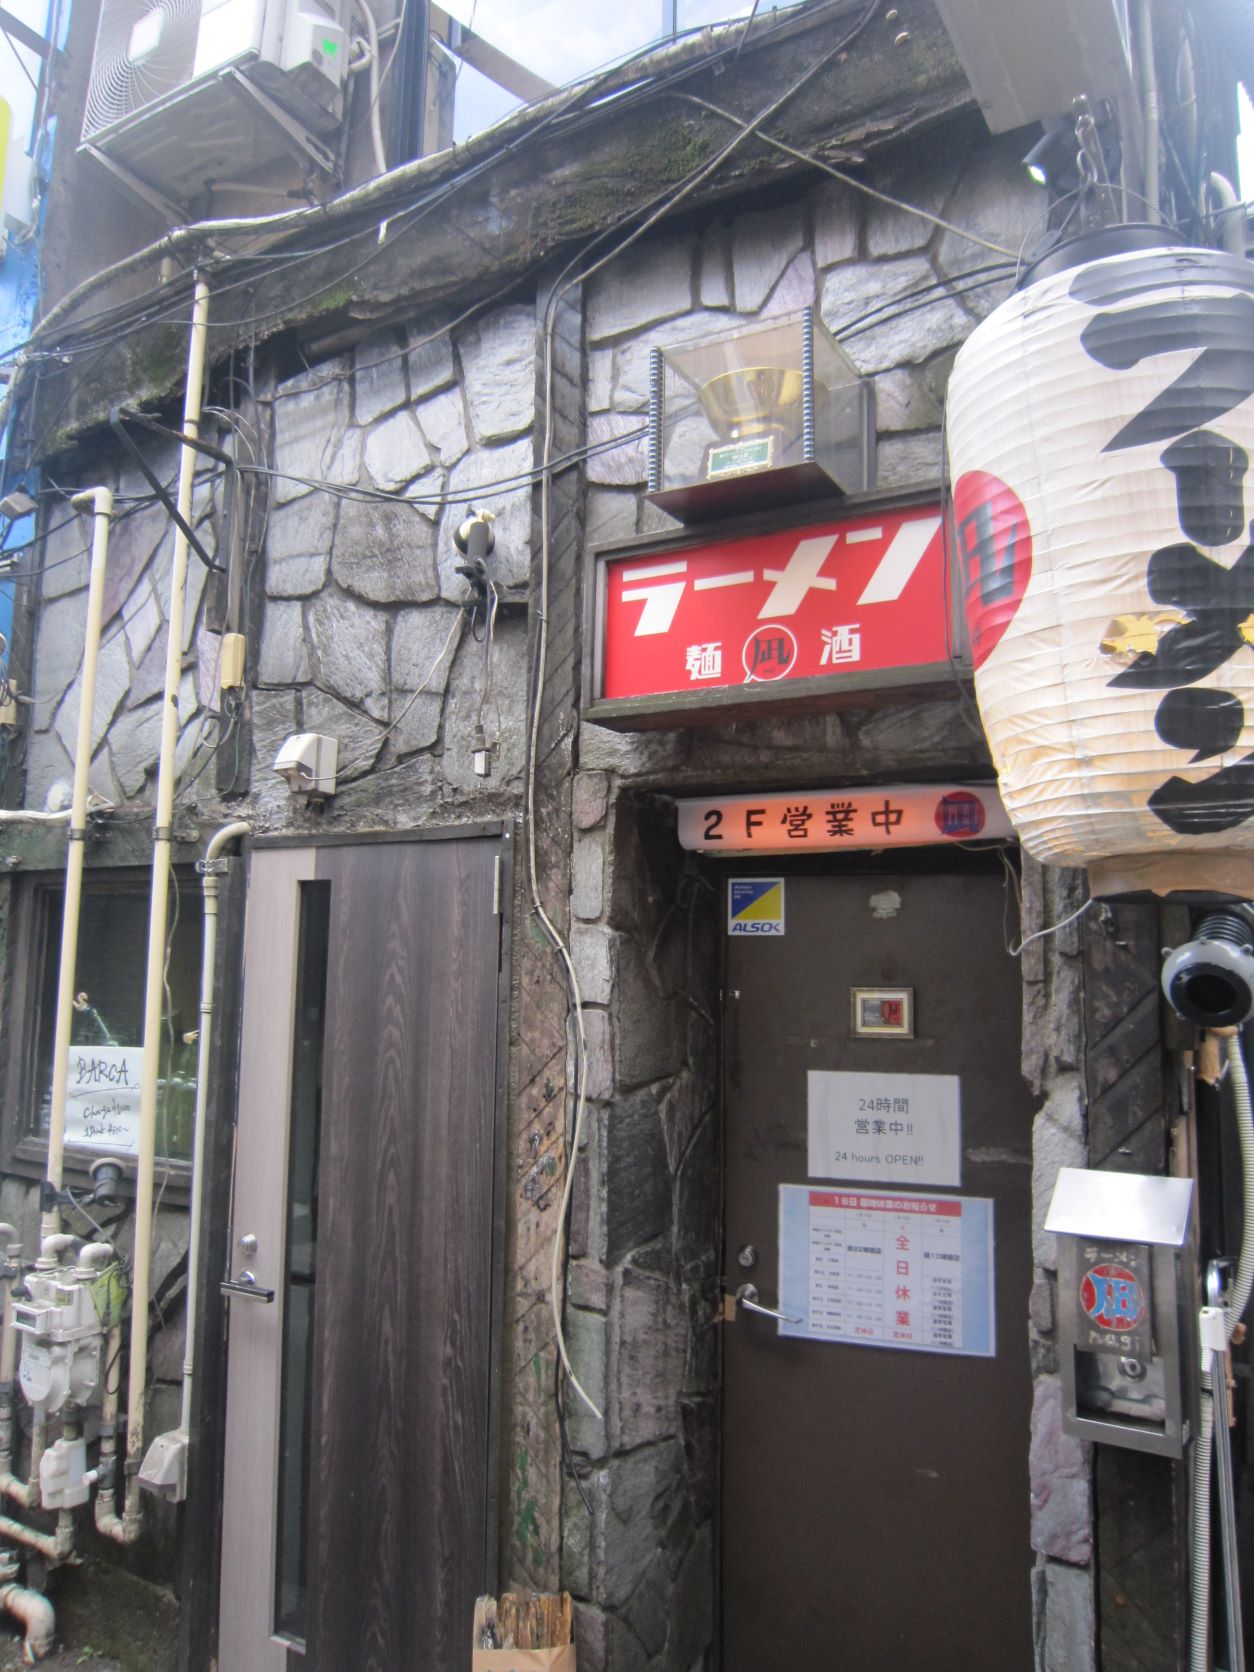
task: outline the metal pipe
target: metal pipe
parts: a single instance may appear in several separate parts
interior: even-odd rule
[[[50,1562],[64,1562],[66,1552],[62,1549],[56,1534],[43,1533],[9,1517],[0,1515],[0,1539],[6,1539],[36,1551]]]
[[[1148,221],[1157,225],[1161,220],[1160,202],[1160,114],[1153,34],[1152,0],[1140,0],[1137,21],[1138,64],[1142,85],[1143,113],[1145,129],[1145,195]]]
[[[94,520],[67,857],[53,1051],[53,1069],[46,1177],[53,1191],[59,1192],[62,1187],[68,1074],[87,822],[88,780],[109,539],[113,506],[113,492],[103,485],[74,497],[72,505],[92,505]],[[45,1238],[61,1230],[60,1209],[54,1205],[44,1213],[42,1227]]]
[[[354,0],[366,26],[369,57],[368,93],[370,98],[369,119],[372,146],[376,170],[381,175],[387,172],[387,162],[381,126],[380,103],[381,79],[379,57],[379,32],[374,14],[367,0]]]
[[[28,1664],[33,1664],[45,1658],[54,1648],[56,1623],[54,1609],[46,1597],[34,1590],[14,1582],[0,1584],[0,1607],[20,1620],[25,1627],[24,1657]]]
[[[1218,198],[1221,206],[1216,216],[1223,245],[1229,253],[1245,259],[1244,223],[1245,209],[1239,200],[1236,191],[1226,177],[1213,171],[1208,177],[1207,185],[1210,192]]]
[[[191,1404],[195,1370],[195,1338],[204,1164],[204,1149],[213,1012],[213,987],[215,971],[218,910],[218,878],[213,866],[226,844],[249,833],[250,826],[243,821],[232,822],[215,833],[207,844],[203,873],[204,916],[199,1034],[197,1044],[197,1071],[186,1293],[185,1346],[179,1430],[190,1435]]]
[[[1231,1413],[1227,1379],[1228,1365],[1226,1359],[1217,1361],[1212,1379],[1215,1406],[1213,1427],[1216,1462],[1216,1494],[1218,1503],[1224,1588],[1228,1655],[1226,1672],[1246,1672],[1240,1593],[1240,1563],[1238,1551],[1230,1429]]]
[[[121,1374],[121,1325],[116,1323],[108,1331],[105,1338],[105,1371],[99,1432],[100,1446],[96,1472],[98,1484],[94,1508],[95,1523],[98,1533],[125,1543],[123,1518],[116,1514],[116,1485],[117,1449],[116,1422],[119,1405]]]
[[[1221,1397],[1217,1410],[1214,1386],[1226,1376],[1225,1357],[1207,1355],[1202,1364],[1198,1428],[1192,1449],[1191,1606],[1189,1657],[1190,1672],[1207,1672],[1211,1665],[1211,1484],[1216,1425],[1227,1420],[1226,1398]],[[1243,1218],[1242,1245],[1232,1289],[1224,1308],[1224,1334],[1230,1341],[1254,1294],[1254,1106],[1238,1027],[1209,1029],[1213,1035],[1224,1040],[1230,1075],[1242,1172]]]
[[[150,906],[134,1232],[125,1505],[119,1529],[110,1535],[123,1543],[135,1542],[142,1526],[142,1505],[138,1477],[143,1455],[147,1374],[148,1321],[159,1063],[163,1024],[165,946],[167,930],[179,692],[182,670],[182,643],[189,544],[182,527],[174,530],[161,740],[159,753]],[[208,323],[209,287],[202,276],[196,276],[182,432],[193,441],[198,437],[202,406]],[[196,459],[194,447],[183,444],[176,503],[184,523],[190,524]]]

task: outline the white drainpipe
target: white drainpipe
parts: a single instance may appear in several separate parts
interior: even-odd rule
[[[194,1357],[201,1214],[203,1191],[203,1163],[213,1011],[213,989],[215,969],[218,908],[218,879],[211,866],[228,843],[249,833],[250,826],[238,820],[217,831],[207,844],[203,882],[204,920],[192,1187],[190,1210],[182,1400],[179,1429],[182,1434],[189,1434],[195,1365]]]
[[[188,553],[188,537],[176,525],[171,566],[170,606],[156,802],[148,946],[134,1235],[125,1502],[122,1515],[116,1509],[116,1480],[112,1484],[113,1510],[103,1509],[97,1497],[97,1527],[123,1545],[135,1542],[143,1525],[139,1473],[144,1453],[151,1242],[154,1184],[159,1058],[163,1027],[164,970],[167,927],[179,694]],[[196,277],[184,407],[183,432],[192,439],[198,438],[202,407],[210,288],[201,276]],[[176,502],[183,522],[190,525],[196,460],[194,448],[183,445]]]
[[[68,1070],[87,821],[88,779],[91,757],[91,742],[113,495],[108,487],[97,487],[74,498],[73,505],[92,504],[94,523],[67,858],[53,1054],[53,1073],[46,1177],[54,1192],[62,1187]],[[43,1216],[42,1234],[46,1237],[61,1232],[60,1209],[53,1205]]]
[[[1212,194],[1218,199],[1219,207],[1215,217],[1223,246],[1229,253],[1243,259],[1245,255],[1244,232],[1245,210],[1238,200],[1236,192],[1225,176],[1213,171],[1208,178],[1208,186]]]

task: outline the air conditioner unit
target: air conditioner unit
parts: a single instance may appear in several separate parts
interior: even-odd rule
[[[247,176],[295,149],[326,170],[333,157],[320,138],[333,132],[342,118],[351,0],[163,0],[102,0],[80,146],[154,199],[182,206],[212,183]]]

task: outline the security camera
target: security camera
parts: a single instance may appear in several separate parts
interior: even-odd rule
[[[338,739],[319,733],[303,733],[290,735],[280,747],[274,763],[274,770],[286,778],[291,792],[309,797],[323,797],[335,794],[338,751]]]
[[[1164,962],[1161,987],[1170,1004],[1183,1019],[1201,1027],[1239,1026],[1254,1014],[1254,905],[1242,902],[1213,911],[1203,919],[1194,938],[1171,951]]]

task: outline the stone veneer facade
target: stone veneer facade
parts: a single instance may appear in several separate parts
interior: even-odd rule
[[[709,1665],[714,1605],[719,1273],[718,926],[712,872],[678,850],[665,799],[688,786],[728,789],[987,768],[983,742],[958,695],[835,714],[623,735],[577,722],[578,602],[584,545],[672,526],[643,501],[644,449],[637,439],[561,475],[553,544],[550,706],[544,717],[540,841],[544,894],[569,936],[586,1003],[590,1114],[573,1215],[569,1296],[571,1354],[606,1418],[599,1424],[566,1399],[582,1494],[563,1469],[553,1416],[553,1345],[546,1311],[547,1245],[556,1217],[567,1088],[572,1084],[564,990],[517,913],[509,1171],[513,1260],[506,1325],[504,1580],[571,1589],[579,1601],[580,1672],[695,1672]],[[224,747],[244,753],[235,796],[215,791],[216,640],[204,568],[192,558],[180,706],[180,835],[189,842],[241,814],[259,831],[410,828],[521,815],[534,610],[501,610],[485,709],[483,648],[454,627],[465,591],[451,537],[465,507],[440,504],[446,494],[471,495],[497,515],[492,575],[504,589],[537,595],[535,495],[493,487],[536,468],[543,296],[496,307],[428,342],[440,318],[416,317],[292,378],[258,356],[255,417],[275,471],[261,556],[249,583],[249,707]],[[857,328],[870,309],[995,259],[949,231],[827,181],[769,206],[715,210],[647,237],[598,275],[559,317],[557,451],[638,429],[646,403],[649,350],[814,304],[876,390],[881,489],[938,480],[944,388],[955,347],[1010,287],[1008,277]],[[1040,1103],[1035,1148],[1036,1283],[1023,1326],[1037,1375],[1030,1444],[1039,1668],[1083,1672],[1096,1663],[1091,1469],[1084,1449],[1062,1437],[1053,1339],[1052,1246],[1039,1227],[1057,1166],[1087,1159],[1083,1041],[1074,1028],[1084,978],[1075,933],[1036,945],[1025,959],[1025,1066]],[[94,727],[93,787],[130,812],[150,803],[158,737],[169,553],[166,513],[149,507],[117,523]],[[882,187],[1014,251],[1039,227],[1040,202],[1022,180],[1018,150],[966,119],[887,160],[874,177]],[[33,807],[70,768],[86,578],[84,528],[72,524],[48,539],[34,660],[25,801]],[[344,786],[320,821],[296,805],[270,767],[281,739],[298,729],[337,735]],[[1076,882],[1026,867],[1024,927],[1066,914]],[[422,511],[342,500],[291,479],[304,476],[422,495]],[[220,483],[198,490],[197,527],[215,539],[222,513]],[[481,713],[496,752],[490,779],[475,777],[470,758]],[[146,491],[137,475],[104,467],[122,494]],[[1028,1490],[1029,1413],[1024,1412],[1024,1491]],[[30,1195],[8,1207],[33,1222]]]

